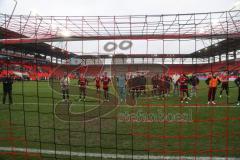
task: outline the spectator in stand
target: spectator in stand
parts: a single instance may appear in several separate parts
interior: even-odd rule
[[[64,77],[60,79],[60,86],[62,91],[62,95],[63,101],[69,100],[69,88],[70,80],[67,75],[67,73],[64,73]]]
[[[237,85],[238,89],[238,99],[237,106],[239,106],[240,104],[240,72],[238,76],[235,80],[235,84]]]
[[[198,87],[200,80],[199,82],[199,78],[195,75],[197,74],[193,74],[190,78],[190,83],[192,86],[191,96],[195,96],[196,98],[197,94],[197,85]]]
[[[11,105],[13,103],[12,98],[12,88],[13,80],[11,75],[7,74],[7,76],[3,78],[2,82],[3,80],[3,104],[5,104],[6,98],[7,94],[9,98],[9,105]]]
[[[213,105],[217,104],[215,102],[215,98],[217,87],[221,82],[220,80],[215,74],[211,74],[207,80],[205,81],[208,86],[209,86],[208,97],[208,104],[215,104]]]

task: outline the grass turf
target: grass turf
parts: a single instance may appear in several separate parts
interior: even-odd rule
[[[172,94],[164,101],[155,97],[147,96],[140,96],[137,100],[136,106],[129,106],[124,103],[119,104],[113,111],[97,119],[86,122],[72,122],[62,121],[55,113],[56,104],[61,102],[61,94],[56,90],[52,90],[48,82],[18,82],[14,83],[13,90],[14,104],[10,106],[0,104],[0,147],[9,147],[9,146],[56,150],[81,152],[129,154],[175,156],[208,156],[231,157],[240,157],[240,121],[239,117],[240,113],[240,107],[233,107],[237,98],[237,90],[232,82],[230,85],[230,96],[228,99],[225,95],[221,99],[217,97],[217,105],[213,106],[207,106],[207,86],[202,82],[200,83],[198,97],[193,97],[188,105],[179,103],[179,97]],[[76,90],[69,92],[75,94],[70,96],[71,105],[70,110],[72,113],[79,114],[95,108],[99,103],[99,96],[96,95],[92,81],[88,90],[88,95],[86,102],[78,101],[78,93],[77,86],[72,86]],[[6,155],[2,152],[0,159],[24,159],[27,155]],[[41,157],[48,159],[69,159],[70,156],[51,155],[41,154]],[[188,114],[188,121],[170,121],[172,117],[181,114]],[[113,96],[117,96],[117,91],[112,87],[109,89]],[[92,157],[70,157],[73,159],[95,159]],[[159,117],[162,121],[150,121]],[[38,159],[40,155],[32,155],[32,157]],[[75,85],[76,81],[71,82]],[[2,89],[0,94],[2,98]],[[158,115],[166,116],[164,118]],[[132,121],[128,119],[133,117]],[[150,114],[152,119],[149,120]],[[135,122],[132,122],[134,118]],[[219,95],[219,90],[217,96]]]

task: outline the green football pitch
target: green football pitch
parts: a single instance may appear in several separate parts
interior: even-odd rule
[[[130,105],[117,101],[118,94],[114,87],[110,88],[111,95],[110,102],[102,102],[103,93],[96,94],[93,82],[89,84],[86,101],[79,101],[78,89],[75,81],[70,82],[73,86],[70,89],[70,102],[61,102],[61,95],[56,88],[52,90],[48,82],[41,81],[37,82],[33,81],[29,82],[24,82],[15,82],[13,86],[13,105],[4,105],[0,102],[0,159],[112,159],[192,159],[200,157],[211,159],[224,157],[233,158],[240,158],[240,107],[236,107],[237,94],[237,89],[231,81],[230,86],[230,94],[228,98],[224,93],[222,98],[219,98],[219,94],[220,88],[218,88],[216,100],[217,105],[207,105],[207,85],[201,80],[197,97],[192,97],[188,104],[183,104],[179,102],[179,97],[173,95],[172,90],[169,97],[165,100],[154,97],[148,91],[147,95],[140,95],[136,100],[136,105]],[[85,114],[93,110],[98,110],[100,114],[89,117],[84,122]],[[101,109],[110,108],[102,114]],[[0,94],[2,100],[2,88]],[[77,118],[81,115],[84,118]],[[102,104],[101,108],[98,104]]]

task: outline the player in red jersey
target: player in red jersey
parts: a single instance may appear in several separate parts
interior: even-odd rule
[[[104,96],[106,101],[109,101],[108,88],[109,90],[108,86],[111,81],[111,79],[107,76],[107,72],[105,72],[103,78],[101,80],[103,84]]]
[[[101,77],[98,75],[97,75],[94,80],[95,80],[96,90],[97,94],[98,93],[100,92],[101,82]]]
[[[229,82],[227,73],[225,73],[220,77],[220,82],[221,80],[222,84],[220,92],[220,98],[222,97],[222,93],[225,89],[227,97],[229,94]]]
[[[80,94],[80,100],[81,100],[85,101],[86,93],[86,87],[88,83],[88,82],[84,75],[82,74],[81,73],[78,81],[78,82]]]
[[[181,75],[177,82],[180,84],[180,92],[181,102],[182,104],[185,100],[185,103],[188,103],[188,101],[186,101],[191,99],[189,98],[188,85],[189,81],[188,77],[183,74],[181,74]]]
[[[157,96],[158,88],[158,84],[159,74],[157,74],[153,76],[151,80],[153,88],[152,94],[153,96]]]
[[[166,96],[170,96],[170,92],[172,79],[167,72],[164,76],[165,81],[165,85],[166,91],[165,92]]]
[[[158,91],[159,97],[157,98],[162,98],[163,101],[165,99],[166,89],[165,81],[165,77],[166,76],[162,75],[160,77],[159,75],[158,82]]]
[[[236,78],[234,82],[235,82],[235,84],[237,85],[237,88],[238,88],[238,103],[237,103],[237,106],[240,106],[240,74],[238,75],[238,77]],[[240,73],[240,72],[239,72]]]

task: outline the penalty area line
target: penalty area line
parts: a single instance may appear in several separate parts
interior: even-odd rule
[[[208,159],[215,160],[227,160],[225,159],[232,160],[240,160],[240,158],[226,157],[208,157],[188,156],[167,156],[147,155],[139,155],[119,154],[101,153],[81,152],[72,152],[68,151],[50,150],[44,149],[26,148],[5,147],[0,147],[0,151],[3,152],[17,152],[32,153],[36,153],[52,155],[58,155],[76,157],[92,157],[97,158],[116,159],[125,159],[144,160],[162,160],[160,159],[169,160],[180,160],[178,159],[193,160],[191,159],[198,160]]]

